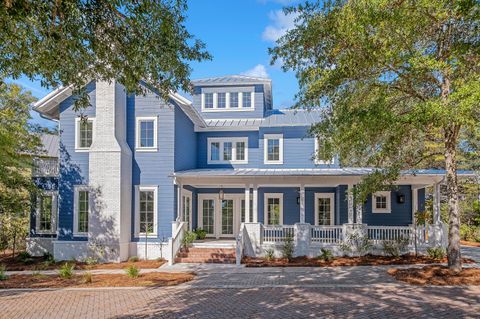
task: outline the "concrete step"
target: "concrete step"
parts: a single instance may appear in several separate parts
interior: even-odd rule
[[[233,258],[216,259],[200,258],[188,258],[190,257],[184,258],[177,258],[179,257],[175,258],[175,263],[209,263],[228,264],[235,264],[237,259]]]

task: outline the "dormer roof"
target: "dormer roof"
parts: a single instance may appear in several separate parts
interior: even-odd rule
[[[266,84],[265,85],[271,86],[271,79],[267,78],[247,76],[243,75],[228,75],[226,76],[216,77],[197,79],[191,81],[194,86],[215,86],[230,85],[234,85],[238,84],[243,85]]]

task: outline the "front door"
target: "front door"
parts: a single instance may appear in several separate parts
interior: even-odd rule
[[[198,226],[207,232],[207,237],[224,238],[236,237],[235,236],[238,232],[240,221],[241,199],[241,195],[225,194],[223,199],[219,198],[218,194],[198,194],[198,210],[199,214],[198,219]]]
[[[315,193],[315,225],[334,225],[334,193]]]
[[[220,217],[221,226],[220,224],[221,232],[220,237],[230,237],[234,236],[234,200],[232,199],[225,199],[221,200],[221,219]]]
[[[199,213],[199,217],[198,221],[199,227],[206,231],[207,236],[216,236],[215,232],[216,232],[215,222],[216,200],[214,197],[206,197],[199,195],[199,207],[198,211]]]

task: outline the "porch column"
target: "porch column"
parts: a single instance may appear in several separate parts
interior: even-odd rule
[[[354,210],[354,203],[353,194],[353,184],[349,184],[348,187],[347,201],[348,203],[348,224],[353,224]]]
[[[245,221],[246,223],[250,223],[250,185],[246,185],[245,188]]]
[[[441,223],[440,210],[440,183],[435,183],[433,186],[433,224],[439,224]]]
[[[363,203],[358,203],[356,206],[356,223],[358,224],[362,224],[363,222],[362,218],[363,216]]]
[[[412,187],[412,224],[415,224],[415,215],[418,210],[418,188],[414,187]]]
[[[252,207],[253,209],[253,222],[256,223],[258,222],[258,187],[259,186],[255,185],[253,187],[253,199],[252,197],[253,203]]]
[[[180,183],[178,183],[177,186],[177,221],[184,221],[184,216],[182,215],[183,209],[182,210],[183,202],[182,197],[183,191],[182,193],[183,185]]]
[[[304,184],[301,184],[300,187],[300,203],[299,201],[300,209],[300,223],[305,223],[305,188]]]

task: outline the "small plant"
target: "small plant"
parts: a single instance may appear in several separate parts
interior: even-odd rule
[[[330,250],[323,248],[321,248],[320,252],[320,256],[319,254],[318,258],[324,261],[329,262],[333,260],[334,258],[333,254]]]
[[[427,249],[427,253],[430,258],[437,259],[442,259],[444,258],[446,254],[445,249],[444,249],[441,247],[430,247],[428,248]]]
[[[128,276],[128,277],[133,278],[137,278],[139,276],[139,272],[140,274],[139,268],[134,265],[129,265],[125,270]]]
[[[137,262],[139,261],[139,257],[137,256],[132,256],[127,260],[130,262]]]
[[[202,240],[206,238],[207,233],[204,229],[200,228],[199,228],[195,230],[196,235],[199,240]]]
[[[4,265],[0,265],[0,281],[3,281],[7,279],[8,277],[5,272],[6,272],[6,266]]]
[[[46,275],[42,274],[38,271],[34,271],[32,274],[32,278],[33,277],[37,279],[42,279],[47,277]]]
[[[84,259],[84,263],[86,263],[88,265],[94,265],[98,263],[98,259],[93,257],[88,257]]]
[[[294,250],[294,241],[293,236],[289,235],[287,235],[282,245],[282,257],[288,260],[289,261],[292,259]]]
[[[195,239],[196,241],[197,236],[195,232],[190,231],[186,231],[182,240],[182,244],[186,249]]]
[[[86,272],[82,275],[82,279],[83,283],[88,284],[92,283],[93,276],[92,273],[88,272]]]
[[[346,254],[350,254],[354,255],[361,256],[367,253],[372,248],[372,244],[370,240],[369,240],[367,236],[363,236],[358,233],[353,233],[348,236],[345,241],[340,244],[340,249]]]
[[[18,254],[18,259],[23,262],[25,262],[25,260],[32,259],[31,257],[32,257],[28,252],[24,251]]]
[[[73,273],[74,265],[67,262],[60,267],[59,271],[59,275],[61,278],[70,279],[73,275]]]
[[[46,261],[54,263],[55,261],[54,257],[50,252],[46,252],[43,254],[43,258],[45,262]]]
[[[265,259],[268,261],[270,261],[274,259],[274,249],[270,248],[265,250]]]
[[[398,257],[407,250],[409,242],[408,238],[403,236],[395,240],[386,240],[382,242],[383,252],[384,250],[385,255],[392,257]]]

